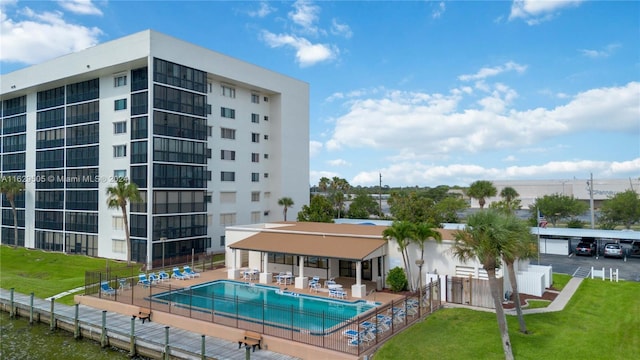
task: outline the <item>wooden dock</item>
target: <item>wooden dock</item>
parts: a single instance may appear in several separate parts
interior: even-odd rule
[[[294,360],[298,358],[264,349],[247,354],[246,349],[238,349],[238,343],[167,326],[151,321],[142,322],[129,316],[78,304],[74,306],[70,306],[14,292],[11,300],[11,290],[0,289],[0,310],[19,316],[28,318],[33,322],[38,321],[49,325],[54,329],[61,329],[72,332],[77,337],[89,338],[99,342],[103,347],[112,346],[129,351],[130,355],[139,355],[156,359],[202,359],[211,360],[215,359],[242,360],[248,359],[281,360]],[[52,308],[54,316],[52,320]]]

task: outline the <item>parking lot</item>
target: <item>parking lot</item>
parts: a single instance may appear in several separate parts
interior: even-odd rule
[[[602,270],[604,266],[607,278],[609,275],[609,269],[618,270],[619,279],[623,280],[640,282],[640,257],[635,256],[629,257],[625,260],[617,258],[605,258],[602,256],[597,257],[568,255],[570,256],[557,255],[540,254],[540,265],[551,265],[553,268],[553,272],[567,274],[577,276],[585,276],[590,271],[592,266],[596,269]],[[531,264],[538,264],[537,259],[532,259]]]

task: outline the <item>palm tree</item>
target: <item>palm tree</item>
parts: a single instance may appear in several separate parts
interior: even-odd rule
[[[288,208],[292,207],[294,204],[293,200],[289,197],[283,197],[278,200],[278,205],[283,206],[284,221],[287,221],[287,212]]]
[[[507,324],[502,303],[502,297],[498,280],[496,276],[496,271],[500,266],[502,254],[507,244],[510,233],[505,227],[503,215],[492,209],[478,212],[469,216],[467,224],[464,230],[459,230],[454,233],[455,242],[452,248],[453,255],[464,262],[476,258],[482,265],[488,275],[491,294],[494,301],[496,316],[501,336],[502,345],[506,360],[514,360]]]
[[[18,243],[18,226],[17,211],[15,203],[15,198],[24,191],[25,188],[24,183],[20,182],[16,177],[12,176],[6,176],[1,179],[0,185],[0,192],[5,195],[11,206],[14,222],[14,247],[17,247]]]
[[[517,198],[521,195],[512,187],[504,187],[500,192],[500,196],[503,200],[507,211],[512,212],[516,210],[520,206],[520,202]]]
[[[391,226],[385,229],[382,234],[385,240],[393,239],[398,243],[398,248],[402,255],[406,274],[408,279],[412,279],[409,264],[409,257],[407,248],[411,241],[411,237],[413,233],[414,226],[412,223],[405,221],[394,221]],[[413,282],[409,280],[409,284],[413,287]]]
[[[417,288],[421,291],[422,279],[422,274],[421,269],[424,262],[424,245],[427,240],[432,239],[438,243],[442,243],[442,235],[435,227],[428,223],[422,222],[414,225],[412,237],[413,242],[419,246],[421,253],[421,255],[418,267],[419,267],[419,272]]]
[[[467,195],[472,198],[477,199],[481,209],[483,209],[486,202],[486,198],[494,196],[497,194],[497,190],[494,186],[492,182],[485,180],[478,180],[471,184],[467,191]]]
[[[116,186],[108,187],[107,192],[108,197],[107,202],[108,207],[112,209],[121,209],[123,217],[127,249],[126,257],[128,266],[131,262],[131,247],[130,232],[127,213],[127,206],[129,202],[138,202],[142,200],[136,184],[135,183],[131,183],[125,178],[122,177],[117,179],[117,183]]]
[[[516,274],[514,265],[516,260],[521,259],[527,259],[534,258],[537,253],[537,242],[535,237],[530,231],[526,223],[518,219],[515,216],[511,215],[506,218],[505,226],[510,233],[508,246],[503,250],[502,255],[503,260],[507,268],[514,298],[516,299],[515,304],[520,327],[520,332],[524,333],[528,333],[522,312]]]

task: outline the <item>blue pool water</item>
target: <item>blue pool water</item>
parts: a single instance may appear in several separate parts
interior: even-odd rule
[[[282,291],[278,288],[256,284],[249,284],[226,280],[220,280],[202,284],[186,289],[158,294],[153,296],[155,300],[171,302],[213,312],[217,315],[242,318],[252,321],[290,329],[306,331],[319,335],[328,333],[337,325],[373,308],[377,305],[363,300],[354,302],[337,300],[321,297]]]

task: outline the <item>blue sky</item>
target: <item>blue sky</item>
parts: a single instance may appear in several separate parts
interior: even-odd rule
[[[146,29],[152,29],[307,82],[310,86],[310,182],[315,185],[321,176],[346,178],[352,185],[377,186],[381,173],[383,186],[408,186],[467,185],[476,180],[587,179],[592,172],[595,179],[640,177],[640,3],[636,1],[393,1],[292,1],[280,2],[248,1],[22,1],[0,0],[0,64],[2,74]]]

